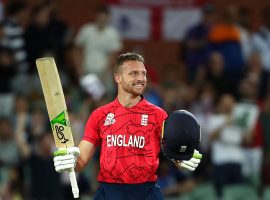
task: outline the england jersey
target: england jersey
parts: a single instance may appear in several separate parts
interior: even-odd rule
[[[125,183],[130,184],[135,183],[154,182],[158,179],[156,174],[159,163],[160,140],[161,138],[162,125],[167,116],[166,112],[160,108],[152,104],[143,98],[135,106],[128,108],[122,106],[116,97],[114,101],[93,111],[87,122],[83,139],[92,143],[96,146],[101,146],[100,161],[100,170],[98,176],[98,181],[112,183]]]

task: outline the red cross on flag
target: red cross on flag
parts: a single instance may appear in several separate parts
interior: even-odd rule
[[[106,3],[110,6],[111,10],[112,18],[112,25],[116,27],[120,32],[124,39],[147,40],[152,39],[159,40],[157,39],[172,40],[178,40],[182,39],[185,32],[188,28],[198,22],[201,18],[200,7],[202,4],[202,0],[106,0]]]

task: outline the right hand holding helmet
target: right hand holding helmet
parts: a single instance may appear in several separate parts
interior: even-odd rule
[[[178,168],[182,168],[192,171],[194,171],[198,166],[201,161],[202,157],[202,153],[201,155],[200,152],[196,150],[194,150],[194,152],[193,157],[189,160],[180,161],[176,161],[174,162]]]

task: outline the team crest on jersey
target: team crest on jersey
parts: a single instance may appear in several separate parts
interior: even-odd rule
[[[104,124],[104,126],[107,126],[115,123],[116,119],[115,121],[114,114],[112,113],[108,113],[110,114],[107,114]]]
[[[143,114],[141,118],[141,125],[143,126],[147,126],[148,122],[148,115],[147,114]]]

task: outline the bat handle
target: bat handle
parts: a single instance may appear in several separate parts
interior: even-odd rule
[[[71,184],[72,190],[72,191],[74,198],[79,198],[79,190],[76,178],[76,174],[75,173],[74,168],[71,168],[69,172],[69,176]]]

